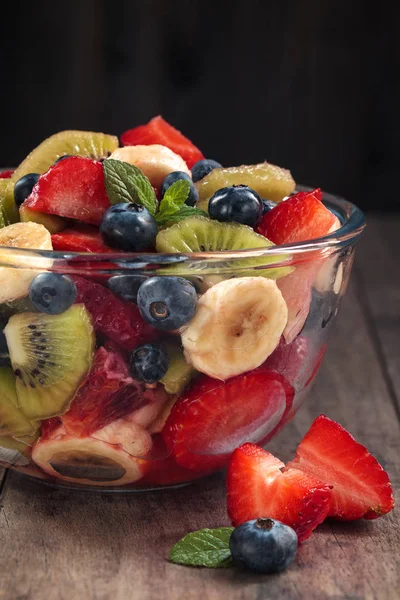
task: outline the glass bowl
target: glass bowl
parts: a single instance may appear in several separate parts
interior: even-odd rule
[[[324,203],[340,220],[341,228],[326,237],[294,244],[236,252],[217,252],[178,254],[94,254],[0,248],[0,290],[8,290],[13,282],[18,281],[18,298],[9,299],[6,293],[0,308],[2,328],[18,321],[19,339],[27,339],[23,377],[13,361],[18,395],[11,391],[12,412],[29,407],[29,431],[18,424],[12,438],[4,427],[0,431],[0,464],[57,486],[89,490],[134,491],[182,485],[224,468],[233,450],[246,441],[265,445],[286,425],[306,398],[325,353],[328,336],[346,289],[353,261],[355,245],[365,226],[364,215],[355,205],[335,196],[324,193]],[[109,290],[115,277],[132,276],[143,281],[148,278],[168,275],[190,279],[199,295],[226,279],[254,277],[275,280],[287,307],[287,323],[268,356],[260,365],[229,378],[225,381],[196,372],[183,361],[179,332],[164,332],[143,324],[136,304],[122,299]],[[94,329],[92,348],[82,353],[81,331],[71,320],[45,315],[45,324],[28,299],[29,283],[39,274],[48,271],[71,275],[78,289],[77,303],[90,315],[87,326]],[[168,382],[147,384],[132,378],[128,367],[130,352],[139,344],[155,340],[164,346],[176,370]],[[250,345],[243,356],[245,364],[254,351]],[[213,347],[215,359],[224,349],[222,341],[221,348]],[[13,375],[5,357],[2,369]],[[4,404],[4,413],[9,419],[9,405]],[[36,366],[28,374],[26,364]]]

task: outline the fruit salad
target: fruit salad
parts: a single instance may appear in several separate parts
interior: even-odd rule
[[[120,138],[102,133],[66,131],[55,134],[37,146],[15,170],[6,172],[0,179],[0,464],[59,485],[131,489],[184,484],[225,467],[234,451],[244,443],[265,445],[290,420],[307,394],[324,356],[328,332],[336,315],[351,268],[354,244],[363,227],[350,222],[349,204],[333,199],[325,203],[321,189],[298,189],[290,171],[264,161],[254,165],[226,166],[204,155],[190,140],[159,116],[148,123],[127,131]]]

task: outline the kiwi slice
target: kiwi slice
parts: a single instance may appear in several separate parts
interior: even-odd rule
[[[264,237],[256,233],[248,226],[236,223],[223,223],[200,216],[194,216],[181,221],[159,232],[156,239],[156,252],[171,253],[206,252],[211,251],[238,251],[250,249],[260,249],[273,246],[273,243]],[[271,264],[287,260],[288,256],[280,255],[272,255],[256,258],[246,258],[234,259],[233,263],[229,264],[229,259],[221,257],[221,261],[211,264],[205,260],[203,264],[199,263],[193,267],[183,265],[173,265],[169,267],[169,272],[175,271],[183,276],[208,274],[218,278],[223,274],[230,276],[263,276],[274,279],[279,279],[294,270],[290,267],[269,268]]]
[[[95,337],[91,319],[84,305],[76,304],[60,315],[28,312],[12,316],[4,330],[9,350],[11,362],[16,378],[16,389],[19,407],[30,421],[34,421],[59,415],[66,412],[81,382],[90,369],[94,351]]]
[[[246,185],[257,191],[260,196],[276,202],[280,201],[294,191],[295,187],[295,182],[290,172],[278,166],[265,162],[260,164],[223,168],[218,168],[213,170],[205,177],[196,184],[199,194],[198,208],[207,211],[209,198],[219,189],[227,186],[236,185]]]
[[[19,221],[19,215],[18,208],[15,203],[14,198],[14,182],[9,179],[0,179],[0,196],[1,228],[8,225]]]
[[[190,365],[185,360],[182,347],[178,340],[174,340],[164,340],[162,344],[168,354],[169,362],[169,367],[164,377],[160,381],[164,386],[167,393],[176,395],[180,395],[192,379],[198,372]]]
[[[42,225],[52,234],[58,233],[66,228],[68,224],[67,220],[58,216],[39,212],[31,209],[22,205],[19,210],[19,213],[21,222],[34,222]]]
[[[4,367],[0,367],[0,436],[28,436],[33,434],[36,428],[25,416],[18,407],[18,402],[17,398],[15,377],[11,368]]]

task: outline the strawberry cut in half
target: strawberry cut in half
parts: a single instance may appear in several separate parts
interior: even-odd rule
[[[124,146],[135,145],[145,145],[160,144],[167,147],[183,158],[187,164],[189,169],[198,161],[204,158],[202,152],[187,138],[178,130],[171,125],[160,116],[156,116],[146,124],[126,131],[121,135],[121,141]]]
[[[84,252],[99,253],[116,253],[116,251],[105,245],[97,228],[89,225],[77,225],[61,232],[51,235],[53,250],[60,251]]]
[[[238,448],[233,454],[229,464],[227,476],[227,505],[228,513],[233,525],[237,526],[247,521],[258,518],[270,518],[278,520],[293,528],[297,533],[299,542],[306,540],[312,532],[327,516],[330,506],[331,490],[329,486],[312,476],[295,469],[283,472],[284,464],[270,453],[251,443],[246,443]]]
[[[100,225],[104,213],[111,204],[106,193],[102,163],[88,158],[72,156],[53,165],[45,174],[41,175],[32,192],[22,205],[26,208],[43,213],[53,214],[63,217],[77,220],[94,225]]]
[[[140,344],[158,338],[159,334],[156,330],[144,322],[137,306],[116,296],[108,289],[97,283],[75,275],[71,276],[77,286],[77,294],[76,303],[83,303],[92,317],[95,331],[112,340],[126,350],[131,351]]]
[[[258,224],[257,232],[263,235],[275,244],[285,244],[299,242],[309,240],[327,235],[340,227],[340,223],[338,219],[330,210],[326,208],[322,202],[322,193],[319,188],[309,192],[299,192],[293,196],[279,204],[263,216],[259,225]]]
[[[363,445],[357,442],[341,425],[325,416],[321,415],[316,419],[298,447],[295,458],[286,465],[288,470],[294,469],[300,470],[307,475],[319,478],[333,487],[329,516],[342,520],[353,520],[361,518],[374,519],[391,511],[394,506],[392,489],[388,475],[378,462]]]
[[[224,382],[205,376],[197,380],[177,402],[174,406],[162,432],[167,445],[180,465],[195,471],[210,472],[225,466],[230,455],[239,445],[246,441],[256,442],[262,439],[267,441],[272,438],[290,410],[294,395],[294,390],[280,374],[261,366],[255,370],[232,378]]]

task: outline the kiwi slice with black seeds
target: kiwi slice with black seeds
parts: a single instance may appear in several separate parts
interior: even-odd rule
[[[157,252],[170,253],[180,253],[224,251],[238,251],[271,247],[273,243],[263,236],[256,233],[248,226],[236,223],[224,223],[201,216],[194,216],[183,220],[159,232],[156,239],[156,246]],[[287,260],[287,256],[274,254],[274,255],[252,258],[242,258],[231,260],[222,256],[219,261],[214,260],[212,265],[208,260],[191,267],[194,273],[190,273],[190,265],[187,267],[178,265],[170,267],[170,271],[179,269],[179,273],[183,276],[208,274],[218,278],[222,275],[234,277],[241,276],[263,276],[273,279],[279,279],[294,270],[290,267],[271,268],[272,264]]]
[[[4,367],[0,367],[0,436],[29,436],[33,434],[37,428],[28,420],[18,407],[18,403],[16,391],[16,384],[15,377],[11,368]]]
[[[28,312],[12,316],[4,330],[8,346],[12,366],[16,379],[16,389],[19,407],[30,421],[36,421],[62,414],[68,410],[70,403],[82,381],[91,368],[95,342],[95,336],[90,316],[83,304],[76,304],[60,315]]]

